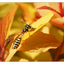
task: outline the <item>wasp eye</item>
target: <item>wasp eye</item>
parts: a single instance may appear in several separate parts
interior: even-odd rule
[[[29,25],[25,26],[30,29],[32,27]]]
[[[24,26],[28,29],[32,28],[31,27],[31,26],[27,24]]]
[[[29,28],[29,25],[25,26],[28,28]]]

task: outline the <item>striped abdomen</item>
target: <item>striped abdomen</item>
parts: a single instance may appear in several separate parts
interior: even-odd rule
[[[13,49],[19,48],[17,47],[19,46],[21,41],[21,37],[19,37],[16,41],[13,46]]]

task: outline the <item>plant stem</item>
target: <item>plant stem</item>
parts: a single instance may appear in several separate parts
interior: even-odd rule
[[[63,44],[61,44],[59,49],[54,60],[55,61],[57,61],[58,58],[62,49],[64,43],[64,39],[62,43]]]
[[[2,57],[4,52],[4,48],[3,46],[1,54],[1,59]]]
[[[58,58],[62,49],[64,42],[64,28],[63,30],[63,39],[62,44],[61,44],[59,49],[54,60],[55,61],[57,61]],[[63,25],[64,25],[64,24],[63,23]]]
[[[63,17],[63,14],[62,3],[58,3],[59,12],[62,14]]]
[[[0,57],[0,61],[2,61],[2,57],[4,52],[4,47],[3,45],[2,51]]]
[[[62,44],[61,44],[59,49],[54,60],[55,61],[57,61],[61,51],[64,43],[64,28],[63,31],[63,39]],[[58,3],[60,13],[63,15],[62,3]],[[63,23],[63,25],[64,25],[64,24]]]

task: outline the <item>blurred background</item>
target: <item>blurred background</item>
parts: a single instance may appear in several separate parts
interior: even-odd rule
[[[22,21],[21,19],[25,18],[27,23],[29,23],[30,24],[36,18],[37,11],[34,5],[33,5],[33,3],[20,3],[20,4],[23,4],[24,7],[21,9],[19,6],[15,14],[14,20],[11,27],[11,30],[10,30],[8,35],[10,36],[18,32],[21,31],[22,28],[24,28],[25,24]],[[58,50],[58,48],[57,49],[51,49],[48,51],[44,53],[40,52],[39,53],[20,52],[20,51],[16,52],[16,54],[12,57],[11,61],[18,61],[19,59],[20,61],[53,61],[56,55],[57,52]],[[42,29],[44,33],[51,34],[54,35],[59,41],[62,42],[62,39],[63,39],[63,33],[61,29],[57,27],[52,25],[52,24],[49,23],[47,24]],[[15,7],[16,5],[19,5],[15,3],[0,3],[0,21],[6,13],[7,14],[8,11],[10,11],[13,7]],[[28,20],[26,19],[26,17],[23,17],[24,16],[24,11],[22,9],[25,9],[26,12],[28,10],[29,13],[31,17],[30,17],[30,19]],[[64,52],[62,54],[61,53],[58,60],[60,60],[63,59],[64,62]],[[20,58],[24,58],[20,60]],[[44,4],[44,3],[43,4]],[[26,13],[27,14],[27,13]],[[28,16],[28,15],[27,15]]]

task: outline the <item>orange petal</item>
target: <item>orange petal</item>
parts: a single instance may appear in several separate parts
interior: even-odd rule
[[[35,33],[25,40],[24,40],[22,44],[21,42],[21,47],[17,50],[22,51],[26,51],[39,52],[40,51],[45,52],[49,50],[50,49],[55,49],[60,46],[61,42],[60,44],[59,42],[54,36],[49,34],[45,34],[41,32],[39,32],[39,31]],[[25,36],[24,35],[24,37],[25,37]]]
[[[64,22],[64,17],[60,18],[52,19],[52,21],[50,21],[51,24],[58,27],[62,29],[64,29],[64,24],[63,26]]]
[[[0,22],[0,46],[2,47],[5,40],[6,40],[8,32],[11,27],[11,25],[13,21],[15,13],[17,9],[17,6],[15,7],[10,11],[6,14]]]

